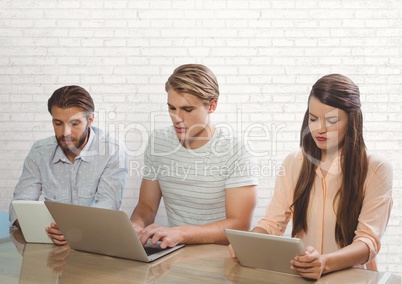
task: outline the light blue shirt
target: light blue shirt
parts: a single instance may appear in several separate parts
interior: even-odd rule
[[[120,209],[127,175],[127,169],[123,147],[119,146],[118,141],[97,128],[91,127],[88,141],[81,153],[76,157],[74,163],[70,162],[58,144],[54,136],[43,139],[34,143],[24,162],[23,171],[16,186],[13,199],[22,200],[39,200],[41,196],[46,200],[111,209]],[[10,203],[10,225],[16,221],[16,215]]]

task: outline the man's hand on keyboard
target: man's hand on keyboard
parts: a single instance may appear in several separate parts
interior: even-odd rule
[[[160,247],[163,248],[169,247],[173,247],[182,242],[182,237],[181,237],[179,228],[173,228],[161,226],[155,224],[151,224],[143,229],[138,233],[140,239],[143,245],[145,245],[149,238],[153,244],[157,244],[158,240],[161,242]]]

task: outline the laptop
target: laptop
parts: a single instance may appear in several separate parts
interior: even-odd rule
[[[43,201],[19,200],[14,200],[11,202],[17,217],[24,238],[27,243],[52,243],[45,230],[46,227],[50,227],[51,223],[54,221]]]
[[[150,242],[143,246],[128,217],[124,211],[105,209],[47,201],[44,202],[62,232],[69,246],[74,249],[82,251],[146,262],[151,262],[176,250],[181,248],[185,245],[183,243],[171,248],[161,249],[159,244],[155,245],[151,244]]]
[[[302,241],[298,238],[293,238],[281,236],[277,236],[252,232],[242,231],[229,229],[225,229],[226,236],[231,244],[237,258],[241,265],[248,267],[270,270],[271,271],[289,274],[300,275],[291,269],[290,268],[290,261],[297,255],[305,255],[305,250]]]

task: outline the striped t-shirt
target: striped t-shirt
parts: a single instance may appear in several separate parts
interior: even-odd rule
[[[223,129],[217,127],[213,136],[209,142],[197,149],[187,149],[180,144],[173,126],[156,130],[150,136],[144,158],[144,179],[151,180],[158,180],[164,201],[170,226],[195,225],[205,224],[221,220],[226,218],[225,209],[225,189],[254,185],[258,185],[258,177],[252,175],[252,169],[256,162],[254,158],[248,153],[241,139],[224,133]]]

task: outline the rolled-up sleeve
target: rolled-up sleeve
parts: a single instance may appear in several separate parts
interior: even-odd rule
[[[275,235],[283,235],[286,229],[288,223],[292,216],[292,213],[290,207],[293,201],[294,177],[297,177],[300,169],[294,161],[298,159],[297,153],[292,153],[284,160],[281,169],[276,179],[273,196],[266,209],[266,216],[259,221],[256,226],[262,228],[270,234]]]
[[[357,229],[355,232],[354,242],[359,241],[363,242],[369,247],[369,257],[366,263],[371,262],[376,256],[380,250],[381,246],[381,238],[387,226],[390,215],[393,202],[392,199],[392,187],[393,171],[392,166],[389,162],[381,160],[372,156],[370,158],[368,173],[365,184],[365,195],[362,206],[361,212],[359,217]]]

